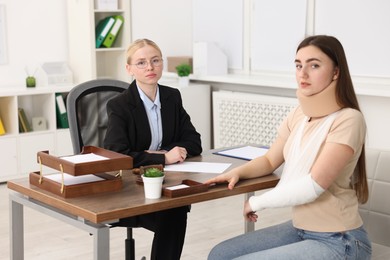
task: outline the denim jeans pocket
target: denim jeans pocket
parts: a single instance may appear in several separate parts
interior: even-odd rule
[[[367,234],[363,228],[359,228],[351,231],[349,231],[344,235],[345,240],[348,240],[348,245],[350,246],[350,250],[347,254],[347,259],[352,259],[367,260],[371,259],[372,252],[371,243],[369,239],[368,238]]]
[[[367,259],[367,260],[371,259],[372,251],[371,245],[367,245],[367,244],[361,241],[357,240],[355,240],[356,250],[356,259],[363,259],[361,260]]]

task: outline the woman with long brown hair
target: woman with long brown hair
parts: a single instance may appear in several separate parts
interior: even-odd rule
[[[259,230],[230,239],[219,244],[210,252],[209,259],[298,259],[303,260],[324,259],[371,259],[371,244],[358,211],[358,204],[367,202],[368,192],[366,175],[364,146],[366,133],[366,125],[355,94],[345,54],[342,45],[335,37],[323,35],[307,37],[298,46],[295,59],[297,88],[297,97],[300,105],[293,109],[281,125],[276,139],[266,154],[228,172],[211,179],[207,183],[218,183],[227,182],[231,190],[239,180],[267,175],[271,173],[284,163],[283,172],[277,187],[258,196],[252,196],[244,205],[244,217],[249,221],[257,221],[259,211],[268,208],[292,206],[292,220],[284,223]]]

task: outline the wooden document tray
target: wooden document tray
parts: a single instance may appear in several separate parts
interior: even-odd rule
[[[82,155],[93,154],[107,158],[106,160],[102,160],[83,162],[77,163],[67,160],[61,158],[65,157],[58,157],[49,155],[48,151],[44,151],[38,152],[37,156],[38,162],[41,162],[42,164],[54,169],[65,172],[71,175],[78,176],[80,175],[91,174],[129,169],[133,168],[133,161],[132,157],[122,154],[107,150],[102,148],[91,146],[84,146],[80,154],[66,157],[70,158],[75,157]]]
[[[104,173],[94,174],[106,180],[84,183],[69,185],[64,185],[62,190],[62,183],[55,181],[43,176],[40,183],[40,172],[31,172],[29,176],[30,185],[31,184],[45,190],[62,197],[67,198],[71,198],[88,195],[100,193],[105,192],[111,192],[118,191],[122,189],[122,179],[110,174]]]
[[[207,191],[208,189],[208,185],[191,180],[187,179],[182,181],[182,185],[183,184],[189,187],[186,187],[174,189],[170,189],[176,186],[180,186],[181,185],[176,185],[163,188],[163,195],[171,198],[183,196]]]
[[[37,159],[40,164],[58,170],[62,180],[58,182],[42,175],[42,171],[30,173],[29,178],[31,184],[45,190],[66,198],[74,197],[111,191],[119,191],[122,187],[122,181],[121,174],[122,170],[132,169],[133,161],[132,157],[97,147],[91,146],[85,146],[80,154],[71,156],[58,157],[50,155],[47,151],[42,151],[37,153]],[[74,176],[79,176],[92,174],[103,179],[102,180],[65,185],[64,176],[65,173]]]

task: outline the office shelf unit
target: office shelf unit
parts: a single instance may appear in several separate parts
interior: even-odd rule
[[[102,78],[111,78],[126,81],[130,80],[125,71],[126,57],[125,53],[127,46],[131,43],[130,24],[130,1],[126,0],[118,0],[118,9],[112,10],[105,10],[97,9],[96,0],[87,0],[83,1],[75,0],[67,0],[68,18],[69,59],[69,65],[73,73],[74,81],[76,84],[93,79]],[[123,15],[124,22],[114,44],[111,48],[96,48],[95,28],[99,21],[108,16]]]
[[[2,89],[0,92],[0,114],[6,133],[0,136],[0,155],[2,168],[0,174],[0,183],[11,179],[26,176],[32,171],[39,171],[40,169],[36,156],[38,151],[48,150],[50,154],[61,155],[69,155],[73,153],[70,137],[69,129],[57,129],[56,107],[55,94],[60,92],[64,97],[68,93],[73,86],[62,86],[60,87],[40,87],[28,89],[24,87],[8,89]],[[18,108],[23,108],[28,120],[32,126],[32,117],[43,117],[46,124],[46,129],[27,132],[20,132],[18,114]],[[45,167],[44,172],[48,172]]]

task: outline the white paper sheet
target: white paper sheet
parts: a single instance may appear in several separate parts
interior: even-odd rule
[[[68,186],[77,184],[94,182],[101,181],[105,180],[105,179],[92,174],[83,175],[79,176],[75,176],[64,173],[64,185]],[[45,178],[50,179],[56,182],[61,183],[62,183],[62,174],[60,173],[54,173],[56,174],[45,175]]]
[[[227,168],[231,166],[231,163],[221,163],[199,162],[184,162],[182,163],[174,164],[165,166],[164,171],[175,171],[190,172],[209,173],[213,173],[218,174],[224,172]]]
[[[189,186],[184,184],[182,184],[174,186],[166,187],[166,189],[171,190],[176,190],[186,188],[190,187]]]
[[[96,153],[89,153],[87,154],[83,154],[68,156],[60,157],[61,159],[66,160],[73,163],[79,163],[92,162],[96,161],[105,160],[109,159],[109,158],[95,154]]]
[[[220,151],[215,153],[215,154],[227,156],[241,159],[250,160],[263,155],[268,151],[268,148],[260,147],[249,146],[245,146],[243,147],[236,148]]]

